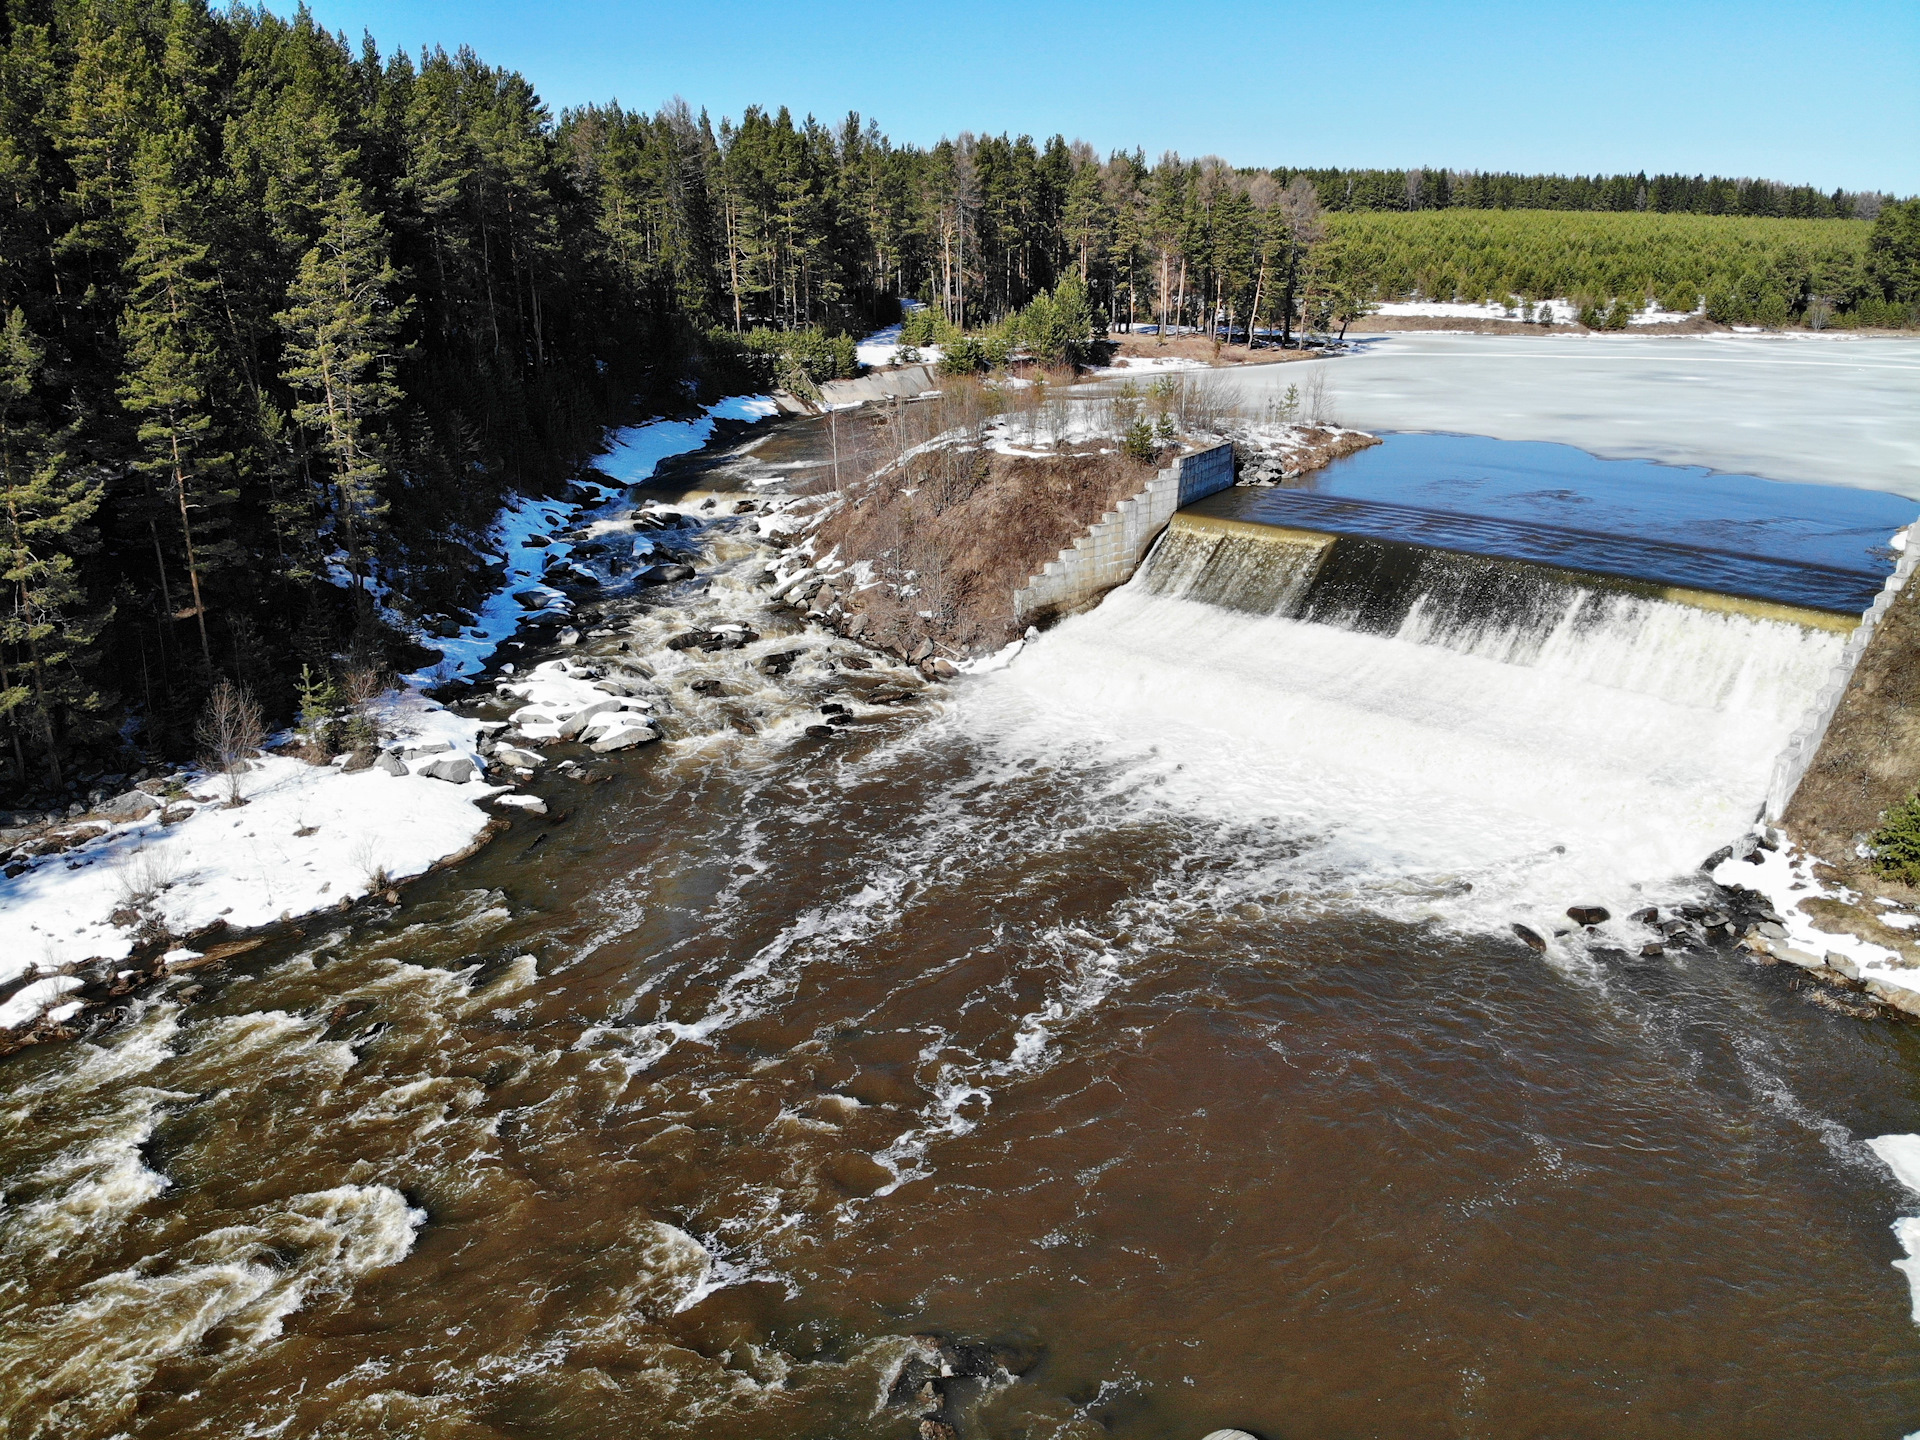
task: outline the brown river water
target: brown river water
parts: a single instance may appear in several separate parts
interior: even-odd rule
[[[1505,928],[1530,906],[1690,895],[1673,856],[1746,819],[1795,687],[1830,656],[1821,639],[1735,617],[1586,611],[1579,647],[1362,631],[1219,609],[1172,593],[1163,574],[1035,642],[1010,666],[892,707],[864,705],[846,644],[819,635],[785,684],[752,679],[745,651],[661,675],[725,674],[730,696],[700,702],[677,688],[681,738],[597,764],[608,784],[542,778],[553,816],[521,820],[472,861],[411,886],[400,909],[348,916],[235,961],[189,1003],[161,994],[95,1040],[25,1052],[0,1065],[0,1434],[22,1437],[914,1437],[926,1405],[887,1403],[901,1366],[943,1336],[962,1358],[942,1415],[967,1438],[1191,1440],[1229,1424],[1269,1437],[1893,1437],[1920,1427],[1920,1339],[1890,1226],[1904,1199],[1864,1140],[1920,1125],[1916,1030],[1838,1014],[1722,951],[1643,957],[1576,937],[1539,957]],[[752,619],[779,649],[797,633],[726,578],[746,544],[717,537],[713,589],[632,629],[644,653],[691,614]],[[1606,627],[1682,648],[1676,678],[1619,677]],[[831,741],[799,731],[823,699],[850,700],[860,720]],[[1638,746],[1679,745],[1651,768]]]

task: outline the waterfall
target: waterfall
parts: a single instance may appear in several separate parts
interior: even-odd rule
[[[1824,612],[1375,540],[1180,515],[1131,583],[1044,636],[1005,677],[997,729],[1023,747],[1066,745],[1116,764],[1145,803],[1282,823],[1303,837],[1303,865],[1320,875],[1370,880],[1377,899],[1434,881],[1453,898],[1426,912],[1496,928],[1521,915],[1551,916],[1582,898],[1619,907],[1690,878],[1701,859],[1755,820],[1775,758],[1844,647],[1848,620]]]

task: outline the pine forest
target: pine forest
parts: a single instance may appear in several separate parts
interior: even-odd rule
[[[277,720],[328,677],[431,661],[406,635],[457,613],[485,586],[480,544],[506,496],[560,490],[593,455],[606,426],[709,396],[852,373],[852,337],[895,320],[906,297],[947,330],[989,329],[1019,312],[1036,338],[1083,308],[1093,329],[1222,323],[1295,332],[1347,322],[1383,298],[1570,298],[1599,310],[1650,301],[1743,324],[1912,326],[1920,309],[1920,201],[1722,178],[1264,169],[987,133],[907,147],[856,115],[831,124],[766,109],[719,121],[678,102],[647,115],[604,104],[553,115],[525,80],[464,50],[382,55],[311,22],[187,0],[0,0],[0,576],[0,792],[46,794],[117,755],[190,756],[196,721],[217,685],[243,687]]]

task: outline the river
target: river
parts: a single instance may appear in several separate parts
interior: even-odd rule
[[[1194,1440],[1219,1424],[1292,1440],[1363,1436],[1894,1436],[1920,1425],[1920,1340],[1889,1222],[1909,1202],[1864,1141],[1920,1126],[1920,1041],[1714,950],[1641,957],[1573,936],[1540,957],[1505,930],[1515,907],[1690,898],[1687,864],[1743,812],[1831,639],[1728,615],[1686,620],[1684,655],[1727,667],[1705,695],[1686,678],[1620,685],[1611,629],[1566,666],[1206,606],[1141,580],[993,672],[894,706],[868,705],[848,647],[817,642],[781,685],[722,655],[662,678],[722,677],[708,709],[675,690],[691,729],[674,743],[606,758],[587,780],[543,779],[553,816],[521,822],[471,861],[412,886],[398,911],[361,913],[253,953],[101,1038],[8,1059],[0,1108],[0,1431],[23,1436],[913,1437],[926,1405],[887,1403],[902,1364],[948,1342],[942,1415],[968,1438]],[[720,577],[694,607],[751,621],[778,646],[795,630]],[[829,741],[798,730],[819,703],[849,703],[860,719]],[[657,612],[631,632],[644,653],[680,622]]]

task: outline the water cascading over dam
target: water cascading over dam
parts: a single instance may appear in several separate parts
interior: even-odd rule
[[[1068,621],[1046,639],[1049,677],[1029,671],[1026,683],[1136,755],[1145,741],[1162,791],[1241,816],[1264,812],[1304,837],[1303,871],[1367,882],[1370,893],[1418,897],[1417,909],[1495,928],[1531,909],[1551,916],[1582,896],[1619,905],[1677,883],[1757,817],[1774,762],[1830,673],[1881,578],[1866,572],[1597,536],[1583,550],[1608,570],[1573,568],[1567,536],[1510,526],[1484,554],[1391,537],[1417,528],[1384,507],[1355,507],[1342,532],[1274,521],[1313,514],[1314,497],[1240,490],[1180,512],[1132,581],[1095,611]],[[1241,520],[1251,504],[1277,514]]]

